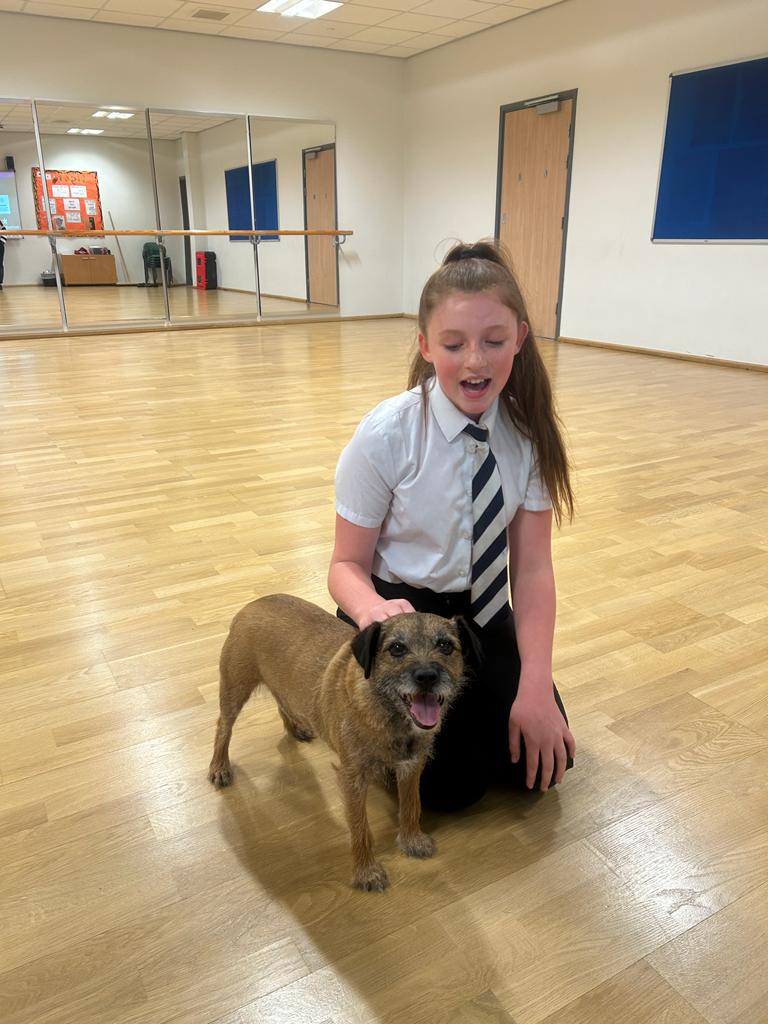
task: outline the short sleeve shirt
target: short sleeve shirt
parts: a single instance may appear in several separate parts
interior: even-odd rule
[[[336,471],[336,510],[341,517],[358,526],[380,529],[373,562],[373,574],[389,582],[401,582],[443,593],[470,590],[473,523],[471,485],[477,459],[477,442],[462,431],[470,421],[445,395],[435,378],[431,378],[425,407],[420,386],[382,402],[362,420],[351,440],[341,454]],[[551,508],[551,499],[537,471],[532,443],[513,424],[498,398],[478,423],[489,429],[489,444],[499,466],[507,524],[511,522],[520,507],[537,512]]]

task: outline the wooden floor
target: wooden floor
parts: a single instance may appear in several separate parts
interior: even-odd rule
[[[161,287],[99,286],[78,286],[64,288],[65,309],[70,327],[109,323],[162,322],[166,314]],[[3,331],[52,330],[61,329],[61,314],[56,287],[26,286],[7,286],[0,290],[0,342]],[[184,286],[175,286],[169,290],[169,306],[172,321],[211,320],[256,318],[258,314],[256,294],[222,289],[206,291]],[[262,315],[279,317],[338,313],[338,308],[281,297],[264,295],[262,299]]]
[[[555,540],[559,609],[555,671],[579,746],[576,766],[559,790],[545,795],[493,794],[464,815],[425,818],[439,848],[434,861],[418,862],[397,855],[394,802],[383,790],[371,798],[372,829],[394,886],[384,895],[351,891],[347,838],[327,749],[286,739],[271,700],[258,698],[244,711],[232,742],[237,784],[218,793],[205,781],[216,715],[218,652],[232,614],[254,595],[287,590],[331,607],[324,584],[332,537],[334,461],[363,412],[402,386],[414,324],[388,321],[0,342],[0,722],[0,1019],[6,1024],[594,1024],[762,1024],[768,1014],[768,375],[552,343],[546,349],[577,467],[578,519]]]

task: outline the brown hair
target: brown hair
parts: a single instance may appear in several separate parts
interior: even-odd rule
[[[475,293],[493,291],[504,304],[529,325],[529,333],[514,361],[512,371],[500,398],[513,424],[532,442],[539,472],[552,500],[556,523],[560,525],[564,515],[573,518],[574,502],[570,480],[569,463],[547,371],[537,347],[533,330],[521,290],[511,269],[511,260],[506,250],[497,241],[481,241],[472,245],[458,244],[449,251],[439,269],[432,274],[422,292],[418,316],[419,330],[426,336],[429,322],[437,306],[451,293]],[[417,351],[410,367],[408,389],[420,385],[426,401],[427,384],[434,375],[434,367]]]

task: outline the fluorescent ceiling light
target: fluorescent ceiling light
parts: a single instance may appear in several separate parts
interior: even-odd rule
[[[87,129],[81,129],[79,133],[85,135],[98,135],[103,134],[104,130],[102,129],[91,129],[85,128]]]
[[[95,118],[121,119],[129,119],[135,116],[133,112],[125,112],[114,110],[98,110],[91,116]]]
[[[80,128],[71,128],[67,130],[67,134],[80,134],[81,130]]]
[[[268,13],[278,13],[287,17],[301,17],[309,19],[316,19],[341,6],[341,2],[333,2],[331,0],[296,0],[270,0],[258,9],[258,11]]]

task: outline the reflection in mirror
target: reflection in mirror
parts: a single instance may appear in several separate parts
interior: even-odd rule
[[[337,228],[335,126],[329,123],[252,117],[250,121],[251,144],[256,196],[256,227],[277,227],[283,230],[333,230]],[[338,313],[338,252],[336,240],[333,236],[302,237],[282,236],[277,239],[263,239],[259,244],[259,264],[263,312],[265,316],[287,317]]]
[[[69,327],[114,323],[161,322],[166,318],[162,287],[146,287],[144,245],[158,240],[140,236],[77,237],[78,230],[145,230],[157,225],[144,110],[137,108],[38,102],[37,107],[46,172],[48,200],[56,229],[66,231],[69,236],[57,242]],[[155,158],[165,171],[167,155],[161,142]],[[42,206],[42,185],[38,177],[37,208]],[[169,187],[167,181],[158,181],[159,190]]]
[[[60,329],[62,325],[58,294],[52,264],[53,257],[49,240],[44,237],[18,237],[13,231],[36,229],[31,168],[39,164],[34,133],[31,102],[0,99],[0,236],[5,236],[5,245],[0,239],[0,285],[0,333]]]
[[[175,198],[160,194],[160,217],[163,230],[178,229],[218,230],[228,228],[228,198],[237,167],[245,171],[247,142],[245,116],[239,116],[151,110],[150,121],[155,153],[161,140],[174,148],[175,170]],[[171,321],[256,319],[258,313],[252,248],[247,240],[231,243],[228,236],[197,236],[174,239],[174,286],[169,293]],[[246,194],[246,206],[238,212],[246,218],[243,227],[250,227],[250,205]],[[165,236],[171,254],[173,236]]]

